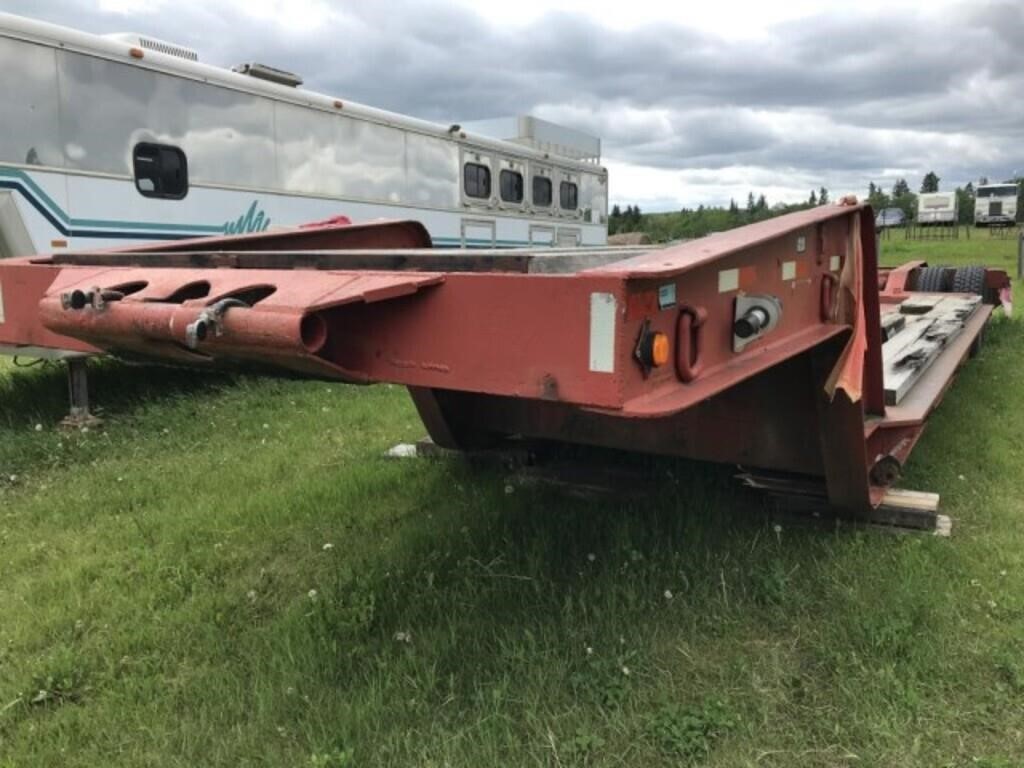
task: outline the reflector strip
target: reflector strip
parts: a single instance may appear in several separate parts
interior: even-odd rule
[[[738,290],[739,284],[739,269],[721,270],[718,275],[718,291],[721,293]]]
[[[796,261],[786,261],[782,263],[781,270],[781,279],[785,281],[796,279]]]
[[[590,372],[614,373],[614,354],[616,313],[616,299],[611,293],[591,293],[590,298]]]
[[[835,272],[840,270],[841,264],[841,257],[838,255],[834,255],[830,257],[829,267],[830,271]]]
[[[0,324],[5,323],[5,318],[3,296],[3,286],[0,282]]]

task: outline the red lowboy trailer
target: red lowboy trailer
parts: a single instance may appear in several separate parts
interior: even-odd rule
[[[326,226],[249,236],[212,238],[105,252],[61,254],[0,262],[0,349],[13,353],[62,356],[116,354],[204,366],[256,363],[303,374],[355,383],[390,382],[407,386],[432,439],[441,446],[466,449],[514,435],[726,462],[818,479],[830,506],[866,516],[882,502],[960,363],[978,341],[995,303],[1009,297],[1007,274],[992,270],[937,270],[918,263],[879,272],[873,214],[865,205],[819,207],[668,248],[477,251],[432,250],[425,229],[413,222]]]

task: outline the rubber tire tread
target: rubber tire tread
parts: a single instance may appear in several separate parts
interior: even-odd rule
[[[984,295],[985,289],[985,279],[986,271],[984,267],[974,266],[962,267],[956,270],[953,282],[953,292],[958,293],[969,293],[979,295]]]
[[[946,267],[925,267],[919,271],[916,282],[916,286],[914,290],[922,292],[933,293],[944,292],[944,287]]]

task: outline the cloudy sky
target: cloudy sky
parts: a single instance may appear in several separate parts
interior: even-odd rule
[[[799,200],[823,184],[835,194],[864,193],[869,180],[887,186],[904,175],[915,189],[926,170],[936,170],[945,189],[984,176],[997,180],[1024,173],[1024,2],[1017,0],[930,1],[898,0],[830,0],[657,2],[642,0],[364,0],[5,0],[2,9],[96,32],[139,31],[196,48],[203,61],[223,65],[255,60],[300,73],[313,90],[445,123],[527,112],[600,135],[610,176],[612,201],[656,210],[745,200],[748,191],[765,194],[770,202]]]

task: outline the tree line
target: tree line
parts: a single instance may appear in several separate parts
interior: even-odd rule
[[[727,207],[699,205],[696,209],[685,207],[676,212],[643,214],[638,205],[627,205],[624,209],[617,205],[613,205],[608,222],[608,233],[644,232],[656,242],[696,238],[792,212],[831,203],[829,190],[823,186],[816,190],[811,190],[806,202],[788,204],[782,203],[769,204],[764,194],[748,193],[745,205],[740,206],[733,198]],[[929,171],[922,179],[919,193],[914,193],[905,178],[899,178],[888,191],[871,181],[868,187],[866,201],[872,205],[876,213],[886,208],[899,208],[911,220],[916,212],[918,194],[940,191],[941,178],[933,171]],[[954,190],[958,201],[959,221],[963,224],[973,224],[976,188],[972,181]],[[1024,177],[1018,177],[1005,183],[1018,183],[1018,213],[1024,213]],[[982,177],[977,184],[982,185],[989,183],[987,178]]]

